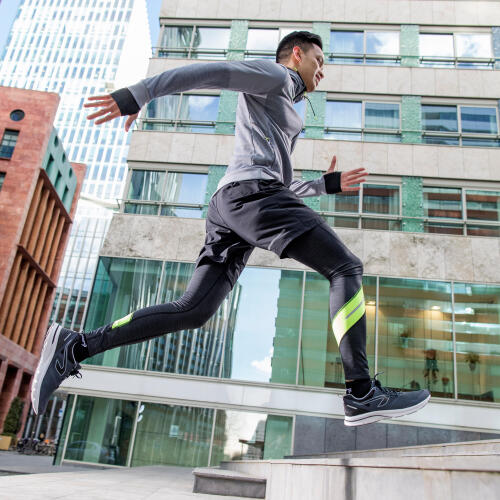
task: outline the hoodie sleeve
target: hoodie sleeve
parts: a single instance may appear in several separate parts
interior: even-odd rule
[[[193,64],[166,71],[160,74],[143,80],[129,87],[115,91],[111,95],[117,103],[122,115],[133,114],[137,112],[147,103],[153,99],[161,96],[186,91],[200,89],[223,89],[237,91],[255,95],[266,95],[282,88],[287,77],[286,69],[281,65],[269,60],[254,60],[250,61],[228,61],[211,63]]]
[[[302,198],[304,197],[317,196],[328,194],[333,194],[341,192],[341,185],[340,180],[341,176],[341,172],[333,172],[328,174],[323,175],[317,179],[307,181],[293,180],[289,187],[289,189]]]

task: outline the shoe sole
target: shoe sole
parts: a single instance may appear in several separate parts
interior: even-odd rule
[[[376,422],[380,420],[401,417],[416,412],[425,406],[428,402],[431,396],[429,395],[426,399],[413,406],[401,409],[380,411],[378,412],[370,412],[369,414],[365,414],[353,417],[346,416],[344,422],[345,426],[358,426]]]
[[[31,399],[34,412],[38,415],[39,413],[39,399],[42,382],[46,374],[51,361],[52,361],[58,342],[58,336],[62,327],[56,323],[53,323],[48,330],[45,338],[39,363],[35,373],[31,391]]]

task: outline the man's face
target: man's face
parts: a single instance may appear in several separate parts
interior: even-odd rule
[[[301,60],[297,65],[297,69],[305,84],[307,92],[313,92],[324,77],[323,69],[324,61],[324,56],[323,52],[319,46],[312,44],[310,48],[305,52],[300,49]]]

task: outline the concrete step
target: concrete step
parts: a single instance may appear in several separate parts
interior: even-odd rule
[[[433,456],[354,458],[309,458],[262,461],[249,461],[227,462],[220,465],[226,469],[267,479],[267,487],[266,500],[397,500],[404,496],[405,500],[440,500],[444,499],[467,500],[474,498],[498,500],[500,490],[500,455],[484,455],[455,456],[451,455]]]
[[[500,439],[486,440],[436,444],[403,447],[366,450],[358,450],[307,455],[297,455],[286,457],[291,459],[304,458],[353,458],[388,457],[425,456],[473,455],[496,455],[500,454]]]
[[[261,477],[228,469],[212,468],[198,468],[193,470],[194,480],[193,492],[198,493],[204,493],[218,495],[228,495],[246,498],[259,498],[264,499],[266,496],[266,479]]]

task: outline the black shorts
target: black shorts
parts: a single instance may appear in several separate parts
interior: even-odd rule
[[[275,252],[281,259],[286,257],[285,249],[294,239],[318,225],[326,223],[317,213],[305,205],[301,199],[278,180],[248,180],[229,183],[217,191],[210,201],[207,214],[205,243],[200,253],[197,263],[202,263],[205,259],[228,264],[230,277],[234,284],[246,263],[254,247],[258,247]]]

